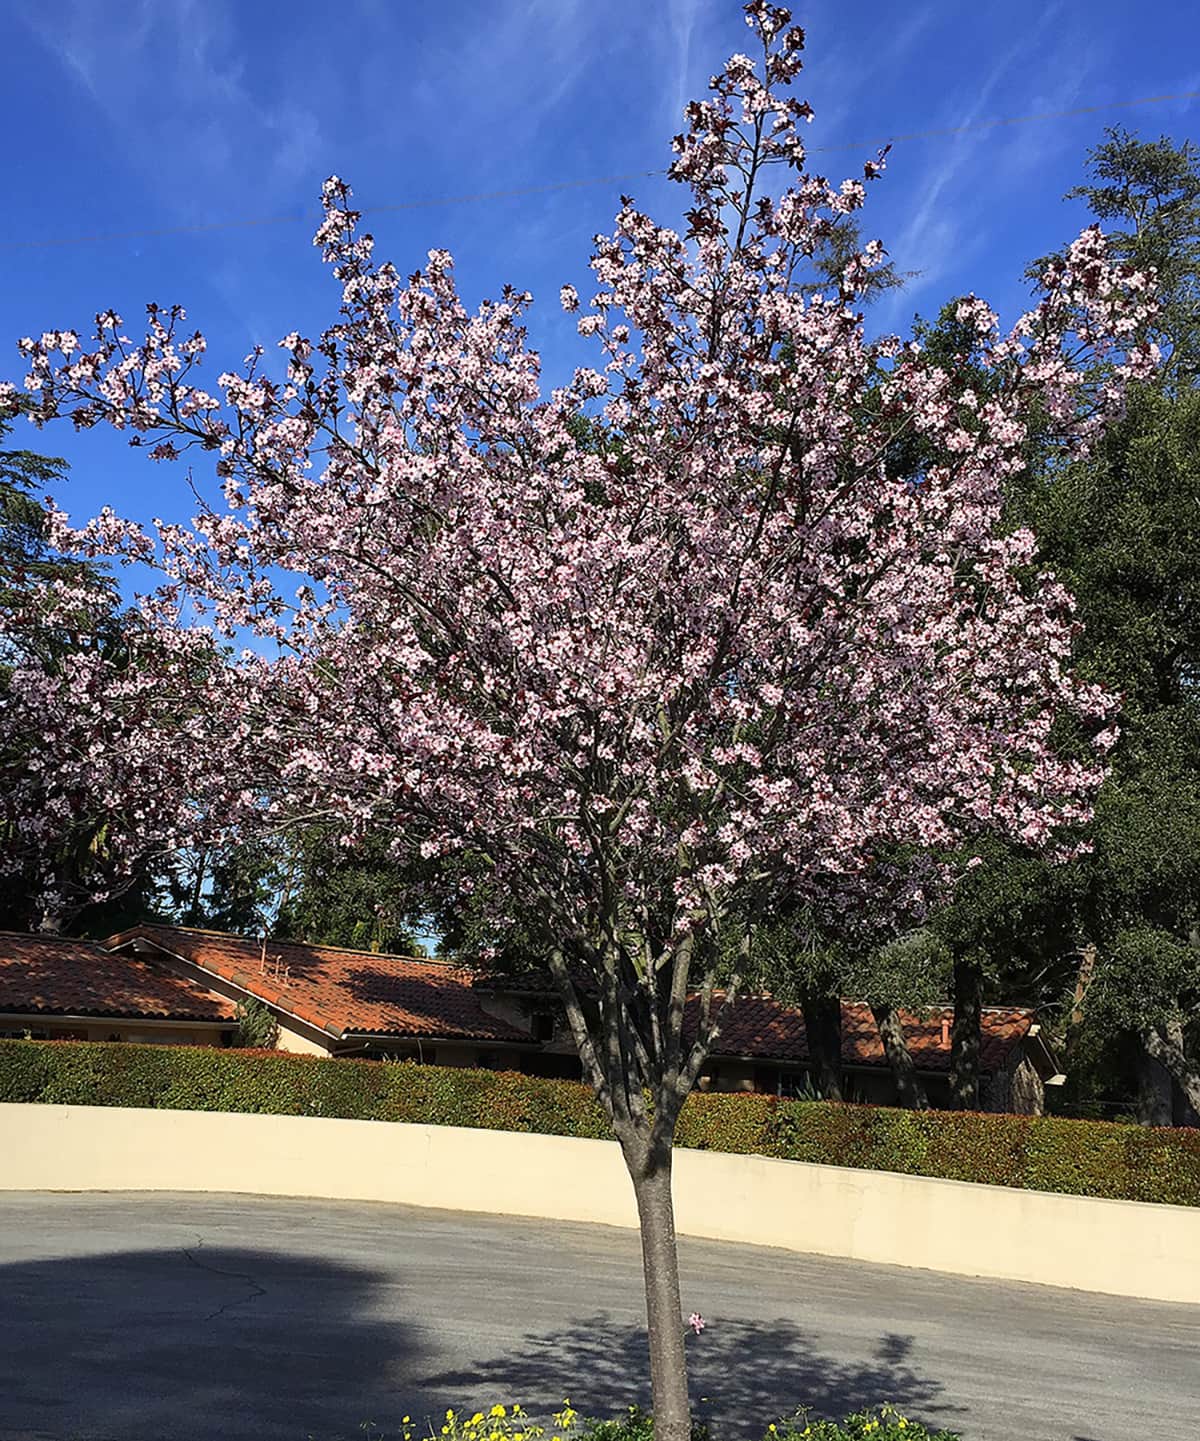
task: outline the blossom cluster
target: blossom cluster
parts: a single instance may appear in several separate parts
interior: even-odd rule
[[[133,342],[119,316],[101,313],[91,342],[59,330],[23,341],[32,418],[125,429],[160,462],[209,451],[222,487],[189,526],[144,526],[106,513],[78,529],[56,518],[60,546],[157,565],[163,583],[139,602],[148,644],[119,685],[97,659],[49,672],[20,668],[12,693],[47,716],[45,765],[64,796],[85,790],[137,834],[178,842],[218,823],[246,828],[322,816],[348,841],[383,830],[400,855],[473,855],[495,880],[497,929],[519,913],[549,943],[658,953],[786,894],[836,911],[916,909],[926,900],[929,867],[903,872],[885,858],[952,847],[987,829],[1039,848],[1071,846],[1100,780],[1113,703],[1070,670],[1075,624],[1069,595],[1037,567],[1034,537],[1003,527],[1004,482],[1022,467],[1034,416],[1074,455],[1120,410],[1125,385],[1156,362],[1138,338],[1152,306],[1147,278],[1109,264],[1100,232],[1089,229],[1045,275],[1038,304],[1007,333],[974,297],[959,308],[978,336],[988,391],[897,337],[867,340],[860,303],[883,248],[874,242],[815,294],[795,277],[883,168],[880,156],[842,184],[809,172],[800,130],[810,111],[790,93],[804,40],[780,6],[746,7],[762,58],[734,55],[675,141],[674,177],[691,192],[684,232],[657,223],[627,199],[592,257],[593,296],[563,287],[562,304],[597,347],[597,364],[548,391],[523,326],[529,296],[514,289],[469,312],[443,250],[407,279],[376,258],[342,179],[327,181],[317,243],[340,289],[340,315],[320,337],[286,336],[282,377],[257,352],[209,389],[199,383],[207,347],[179,309],[150,309],[145,337]],[[1059,755],[1052,728],[1063,714],[1102,739],[1088,758]],[[912,437],[934,458],[917,474],[897,472],[892,457]],[[249,647],[220,666],[183,659],[231,644]]]

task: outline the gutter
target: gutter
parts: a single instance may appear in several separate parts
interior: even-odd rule
[[[186,1025],[190,1027],[202,1027],[217,1030],[228,1030],[236,1023],[232,1020],[214,1020],[210,1018],[194,1018],[183,1015],[177,1016],[146,1016],[141,1014],[111,1010],[90,1013],[71,1013],[56,1011],[43,1011],[25,1010],[0,1012],[0,1022],[37,1020],[92,1024],[102,1023],[107,1020],[138,1023],[149,1027]]]

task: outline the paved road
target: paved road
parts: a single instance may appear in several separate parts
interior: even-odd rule
[[[119,1195],[0,1195],[0,1436],[7,1441],[150,1441],[239,1438],[269,1441],[361,1437],[360,1423],[374,1421],[387,1436],[402,1415],[439,1414],[446,1405],[521,1400],[529,1407],[550,1407],[566,1394],[584,1411],[601,1411],[640,1397],[644,1372],[637,1237],[623,1231],[373,1205],[223,1197]],[[835,1412],[886,1399],[974,1441],[1193,1441],[1200,1436],[1200,1308],[1141,1303],[792,1255],[781,1251],[684,1241],[684,1311],[701,1310],[709,1329],[689,1342],[696,1395],[726,1441],[761,1437],[770,1400]]]

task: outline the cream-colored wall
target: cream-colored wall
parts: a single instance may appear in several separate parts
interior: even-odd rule
[[[332,1038],[326,1040],[320,1039],[320,1033],[315,1031],[302,1031],[298,1023],[287,1021],[277,1015],[278,1029],[276,1049],[291,1053],[327,1056],[331,1054]]]
[[[222,1031],[232,1030],[232,1022],[209,1028],[183,1022],[161,1022],[133,1019],[96,1020],[89,1017],[75,1019],[58,1017],[13,1014],[0,1018],[0,1031],[27,1031],[37,1036],[102,1041],[113,1039],[144,1044],[221,1045]]]
[[[313,1118],[61,1106],[0,1104],[0,1190],[114,1190],[228,1192],[398,1202],[422,1206],[634,1227],[637,1221],[630,1186],[617,1147],[609,1142],[455,1128]],[[1065,1196],[760,1158],[681,1150],[676,1153],[676,1209],[679,1234],[780,1247],[790,1250],[1169,1301],[1200,1301],[1200,1209]],[[476,1184],[480,1173],[490,1178],[483,1192]]]

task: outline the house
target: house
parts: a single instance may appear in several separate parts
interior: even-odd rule
[[[736,1001],[724,1020],[709,1068],[709,1089],[758,1091],[787,1095],[803,1091],[810,1071],[810,1054],[802,1013],[768,996],[747,996]],[[981,1014],[980,1109],[1040,1114],[1044,1109],[1044,1088],[1066,1080],[1032,1010],[1013,1007],[984,1007]],[[895,1086],[874,1017],[867,1004],[845,1000],[841,1004],[841,1060],[849,1098],[885,1106],[895,1102]],[[906,1043],[931,1105],[942,1108],[949,1104],[953,1006],[934,1006],[915,1013],[901,1013]]]
[[[109,954],[189,976],[236,1004],[254,998],[268,1005],[278,1021],[278,1049],[306,1054],[407,1058],[447,1065],[520,1069],[521,1056],[534,1045],[520,1008],[475,989],[475,974],[449,962],[388,955],[306,943],[265,941],[192,928],[141,925],[108,938],[103,944]]]
[[[209,988],[203,979],[134,955],[120,954],[93,942],[54,936],[0,932],[0,1036],[46,1039],[122,1040],[146,1043],[201,1044],[228,1044],[236,1024],[236,1001]]]
[[[0,1031],[8,1035],[231,1045],[240,1004],[256,998],[270,1009],[278,1023],[278,1049],[317,1055],[408,1058],[436,1064],[520,1070],[529,1074],[579,1077],[580,1066],[559,1007],[543,981],[485,978],[450,962],[393,956],[304,943],[256,940],[212,931],[144,924],[98,942],[0,933]],[[702,1089],[790,1095],[803,1091],[811,1065],[802,1013],[765,994],[737,998],[722,1020],[720,1037],[700,1082]],[[982,1106],[990,1110],[1041,1111],[1045,1086],[1063,1078],[1031,1010],[985,1007],[982,1018]],[[852,1097],[886,1105],[896,1092],[870,1007],[846,1000],[842,1004],[842,1061]],[[938,1007],[903,1019],[909,1048],[933,1105],[948,1104],[952,1009]]]

